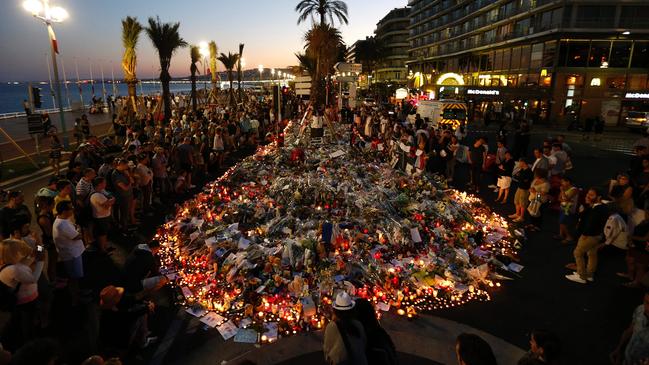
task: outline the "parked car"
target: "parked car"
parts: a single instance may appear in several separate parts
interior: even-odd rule
[[[625,118],[625,126],[631,129],[645,129],[649,127],[649,112],[637,111],[629,111],[627,116]]]

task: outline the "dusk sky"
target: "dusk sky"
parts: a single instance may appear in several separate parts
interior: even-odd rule
[[[99,78],[101,65],[106,78],[110,79],[111,65],[117,79],[122,77],[120,62],[122,52],[121,39],[121,19],[128,15],[135,16],[144,24],[149,16],[159,15],[162,21],[177,21],[181,23],[180,30],[181,36],[189,43],[196,44],[203,40],[215,40],[221,52],[237,52],[239,43],[245,43],[244,56],[248,68],[256,68],[260,63],[267,67],[284,67],[297,64],[294,53],[303,50],[302,36],[311,24],[310,20],[297,27],[297,14],[293,9],[299,0],[250,0],[246,1],[192,0],[179,1],[121,0],[51,0],[51,4],[63,6],[71,16],[63,23],[55,25],[61,56],[68,79],[75,79],[75,58],[82,78],[89,76],[89,69],[92,62],[94,78]],[[21,0],[0,0],[0,81],[46,80],[48,76],[46,61],[48,46],[46,28],[23,9]],[[377,22],[392,8],[406,6],[407,0],[347,0],[349,11],[349,25],[341,27],[344,40],[348,45],[373,33]],[[148,78],[159,71],[157,57],[147,36],[142,32],[138,49],[138,77]],[[171,76],[183,76],[189,74],[189,49],[185,48],[176,53],[172,61]]]

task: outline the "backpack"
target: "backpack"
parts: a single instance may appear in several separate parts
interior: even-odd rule
[[[20,281],[15,288],[12,288],[4,283],[5,282],[0,281],[0,311],[7,312],[13,311],[16,305],[17,298],[16,295],[21,285]],[[0,268],[0,272],[1,272],[10,265],[6,264],[8,265],[4,265]]]
[[[612,245],[625,250],[628,248],[627,229],[626,223],[622,217],[618,214],[612,214],[607,220],[604,229],[605,244]]]

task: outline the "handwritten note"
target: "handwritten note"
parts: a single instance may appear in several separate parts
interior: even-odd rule
[[[231,321],[228,321],[217,327],[216,328],[223,338],[226,341],[233,337],[237,334],[238,330],[237,326]]]

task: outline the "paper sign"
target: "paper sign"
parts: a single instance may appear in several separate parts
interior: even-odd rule
[[[276,322],[270,322],[265,325],[266,330],[268,330],[263,334],[266,335],[268,341],[271,342],[276,341],[278,338],[278,323]]]
[[[199,318],[205,315],[207,312],[205,309],[199,306],[195,307],[191,307],[186,309],[186,312],[191,315],[196,317]]]
[[[332,158],[336,158],[345,155],[345,152],[341,151],[342,150],[337,150],[329,155],[331,159]]]
[[[239,225],[239,223],[234,223],[230,225],[229,225],[227,229],[229,231],[238,231]]]
[[[252,325],[252,320],[249,318],[245,318],[241,320],[239,324],[239,328],[243,328],[248,327],[251,323]]]
[[[188,298],[194,295],[188,287],[181,287],[182,293],[185,297],[186,298]]]
[[[228,321],[217,327],[216,328],[223,338],[223,339],[227,341],[228,340],[236,335],[238,331],[238,329],[235,324],[231,321]]]
[[[210,327],[214,328],[224,323],[225,322],[225,318],[216,313],[212,312],[208,313],[200,319],[200,323],[201,322]]]
[[[390,307],[389,303],[379,302],[376,304],[376,308],[380,310],[385,312],[389,311]]]
[[[216,237],[210,237],[206,239],[205,238],[205,243],[208,248],[213,246],[217,241]]]
[[[411,228],[410,233],[411,231],[411,237],[413,242],[417,243],[421,243],[422,241],[422,239],[418,230],[418,228],[414,227],[416,228]]]
[[[514,262],[512,262],[508,265],[508,269],[513,272],[517,273],[521,272],[524,267],[524,266],[521,265]]]
[[[238,248],[241,250],[246,250],[250,245],[250,241],[242,237],[239,239]]]
[[[189,239],[190,237],[190,241],[192,241],[196,240],[199,236],[200,235],[200,231],[196,230],[198,231],[196,231],[190,234]]]
[[[234,339],[234,342],[243,343],[248,343],[252,344],[257,343],[257,332],[253,329],[238,329]]]

